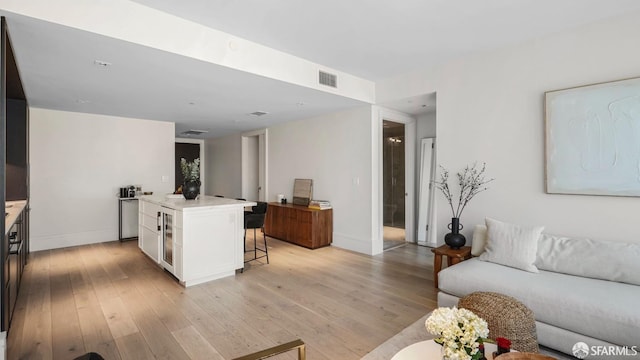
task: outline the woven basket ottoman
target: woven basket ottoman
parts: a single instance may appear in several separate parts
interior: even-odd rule
[[[470,310],[477,315],[487,321],[489,330],[489,338],[496,340],[497,337],[503,337],[509,339],[512,343],[511,348],[520,352],[530,352],[537,353],[539,349],[537,340],[535,319],[532,311],[516,299],[502,294],[490,292],[475,292],[461,298],[458,303],[458,307]]]

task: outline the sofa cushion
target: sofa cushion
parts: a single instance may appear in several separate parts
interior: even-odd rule
[[[471,251],[472,256],[480,256],[484,251],[486,246],[487,238],[487,226],[480,224],[475,225],[474,231],[472,236]]]
[[[531,272],[539,272],[535,265],[538,239],[544,227],[527,227],[498,221],[490,218],[486,218],[487,234],[487,243],[485,248],[485,252],[480,255],[480,260],[504,265]]]
[[[620,345],[640,345],[640,307],[636,304],[640,296],[640,286],[575,276],[546,271],[541,271],[537,274],[523,271],[473,258],[442,270],[439,274],[439,287],[441,291],[459,297],[478,291],[489,291],[501,293],[518,299],[534,312],[536,320],[561,328]]]
[[[568,274],[599,279],[622,282],[631,284],[640,285],[640,245],[636,244],[585,239],[578,239],[542,234],[538,242],[536,265],[539,269]]]

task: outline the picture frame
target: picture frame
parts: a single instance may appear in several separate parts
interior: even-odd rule
[[[294,179],[293,201],[292,201],[294,205],[299,205],[308,206],[310,201],[312,197],[313,183],[313,179]]]
[[[545,189],[547,193],[556,194],[605,195],[610,196],[640,196],[640,77],[549,91],[545,92]]]

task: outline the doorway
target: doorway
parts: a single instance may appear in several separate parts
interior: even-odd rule
[[[267,201],[267,181],[268,167],[267,146],[268,136],[267,129],[262,129],[242,134],[242,198],[253,201]]]
[[[386,250],[403,245],[406,243],[405,216],[405,124],[383,120],[383,249]]]
[[[259,136],[250,136],[245,138],[247,160],[244,164],[243,171],[242,195],[244,199],[258,200],[260,195],[259,174]]]
[[[175,190],[182,186],[184,182],[184,176],[183,176],[180,163],[182,158],[189,162],[193,162],[196,158],[200,158],[200,143],[185,143],[175,142]],[[201,163],[202,165],[202,158]],[[202,175],[202,168],[201,173]]]

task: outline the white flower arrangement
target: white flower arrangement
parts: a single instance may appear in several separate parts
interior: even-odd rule
[[[426,321],[425,326],[428,332],[437,336],[434,341],[443,346],[443,358],[451,360],[476,360],[480,358],[481,354],[478,350],[480,341],[487,338],[489,332],[487,322],[470,311],[466,309],[448,308],[443,307],[434,310]]]

